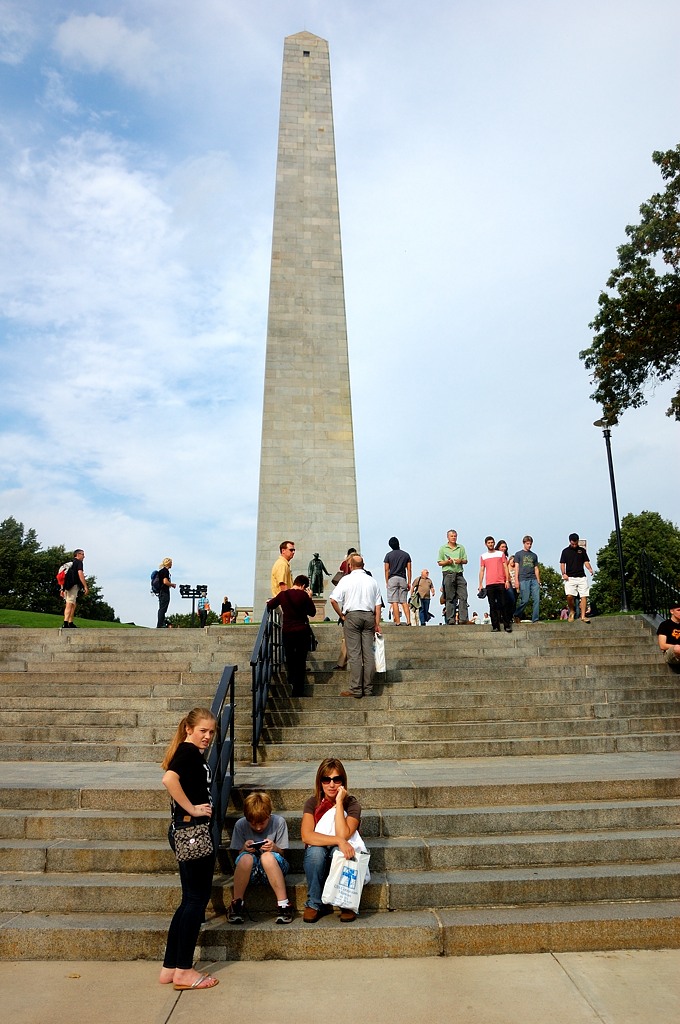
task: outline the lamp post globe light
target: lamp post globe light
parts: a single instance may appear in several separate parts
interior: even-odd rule
[[[616,490],[611,447],[611,420],[605,416],[595,421],[593,425],[602,429],[606,447],[612,500],[617,550],[620,578],[620,594],[621,612],[629,612],[626,590],[624,561]]]

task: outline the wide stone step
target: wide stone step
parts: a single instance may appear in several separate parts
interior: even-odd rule
[[[70,762],[151,762],[160,763],[168,743],[167,735],[160,744],[130,744],[92,743],[84,741],[80,743],[16,743],[8,742],[0,743],[0,761],[44,761],[53,762],[57,761]]]
[[[675,730],[680,726],[680,718],[663,720],[651,717],[630,720],[623,718],[582,718],[528,721],[480,721],[390,725],[356,724],[344,734],[356,742],[365,741],[371,744],[397,742],[416,743],[422,741],[433,743],[473,740],[488,742],[501,739],[517,739],[563,737],[567,738],[618,735]],[[262,738],[269,744],[294,744],[325,743],[333,745],[338,736],[338,725],[312,728],[296,727],[279,728],[267,724]],[[4,738],[0,729],[0,738]]]
[[[641,679],[657,685],[664,685],[669,676],[667,667],[656,658],[652,662],[633,665],[630,660],[617,667],[606,661],[601,664],[590,662],[581,664],[573,661],[557,660],[553,665],[545,659],[537,659],[535,663],[518,666],[499,665],[491,669],[487,663],[472,662],[468,668],[463,665],[432,665],[426,668],[388,668],[386,673],[377,677],[378,683],[387,685],[406,684],[410,687],[415,683],[422,692],[432,692],[432,682],[440,690],[443,683],[461,689],[477,688],[487,680],[487,688],[501,690],[510,686],[516,688],[519,678],[528,690],[564,687],[578,683],[578,689],[582,688],[584,680],[591,680],[603,686],[616,681],[628,681],[628,685],[639,684]],[[334,678],[345,676],[345,672],[337,672]]]
[[[389,890],[389,909],[415,909],[419,907],[456,907],[488,905],[520,906],[524,904],[604,901],[674,899],[680,898],[680,862],[666,862],[640,865],[625,864],[541,867],[537,866],[502,869],[478,869],[424,873],[388,872],[385,877]]]
[[[680,830],[647,829],[636,832],[566,833],[554,835],[498,837],[370,839],[371,865],[373,871],[428,871],[461,868],[610,863],[617,861],[637,862],[680,859]],[[102,873],[176,873],[176,861],[166,841],[115,840],[61,840],[48,843],[42,840],[0,840],[0,872]],[[286,856],[292,870],[300,875],[303,871],[304,845],[293,840]],[[224,871],[231,871],[232,856],[230,852],[221,859]]]
[[[371,857],[371,870],[380,872],[407,871],[427,872],[468,868],[545,866],[554,865],[589,865],[621,862],[638,863],[680,859],[680,829],[649,829],[636,832],[564,833],[557,835],[521,835],[505,837],[484,836],[424,838],[367,839]],[[303,873],[304,846],[300,841],[291,842],[287,857],[293,872]]]
[[[575,703],[510,705],[497,703],[489,696],[489,705],[478,702],[462,705],[441,700],[439,707],[434,705],[393,708],[390,701],[375,709],[372,700],[370,709],[354,705],[343,712],[343,724],[353,729],[362,725],[380,726],[390,724],[396,726],[436,725],[448,723],[483,722],[570,721],[585,718],[680,717],[680,700],[655,701],[603,702],[580,704]],[[297,707],[285,707],[282,701],[279,708],[267,708],[267,726],[270,730],[295,728],[316,729],[325,727],[328,722],[327,710],[320,708],[313,710],[305,710],[306,698],[290,702]]]
[[[362,912],[352,925],[341,924],[336,913],[311,926],[303,924],[299,915],[290,926],[275,925],[273,912],[254,915],[242,925],[228,925],[222,916],[211,918],[201,930],[197,955],[205,961],[260,960],[344,960],[354,958],[415,957],[458,955],[485,955],[522,952],[676,948],[680,914],[680,905],[670,900],[648,902],[479,909],[370,913]],[[164,914],[94,915],[36,913],[15,915],[0,930],[0,958],[4,960],[162,960],[170,918]]]
[[[680,898],[680,862],[670,861],[661,863],[542,866],[424,871],[374,871],[362,894],[362,904],[366,910],[408,910],[428,908],[495,906],[518,906],[527,904],[635,900],[664,900]],[[48,907],[54,913],[141,913],[172,912],[177,904],[177,876],[164,874],[149,875],[126,873],[44,873],[0,872],[0,904],[6,913],[28,913]],[[218,875],[214,878],[211,905],[216,914],[222,912],[232,896],[230,879]],[[285,881],[296,906],[301,906],[306,898],[304,875],[290,873]],[[248,900],[257,910],[260,900],[271,906],[273,899],[268,887],[253,886]]]
[[[163,793],[166,810],[146,810],[142,813],[123,813],[115,810],[83,809],[68,809],[44,810],[0,809],[0,840],[15,840],[19,839],[48,841],[71,840],[94,840],[117,841],[121,844],[130,840],[152,840],[158,842],[167,835],[170,814],[168,796]],[[15,790],[15,804],[19,801]]]
[[[175,656],[168,655],[167,659],[154,658],[148,662],[143,659],[129,659],[121,658],[110,661],[103,661],[96,657],[83,656],[67,661],[61,660],[57,662],[52,660],[24,662],[24,672],[30,669],[31,675],[42,676],[60,675],[65,678],[83,675],[94,675],[106,678],[108,674],[117,675],[123,674],[133,676],[146,673],[151,668],[158,674],[161,665],[166,665],[170,671],[199,672],[221,672],[227,661],[216,660],[209,656],[202,658],[188,658],[183,654]],[[16,666],[21,665],[21,660],[15,662],[0,664],[0,674],[4,674],[8,671],[17,671]]]
[[[35,839],[16,840],[0,839],[0,872],[37,872],[76,873],[96,872],[131,873],[176,873],[177,862],[166,840],[135,840],[122,838],[115,840],[90,839],[76,840],[57,839],[53,840]]]
[[[396,761],[418,759],[475,757],[536,756],[578,754],[597,754],[654,751],[680,751],[680,737],[677,733],[649,732],[623,735],[569,736],[549,738],[518,738],[491,740],[459,740],[434,743],[427,741],[370,743],[336,742],[332,750],[342,760]],[[283,743],[276,745],[262,746],[259,751],[260,762],[274,764],[278,761],[319,762],[327,755],[328,744],[308,744]]]
[[[379,837],[428,839],[483,837],[495,838],[526,834],[555,836],[561,833],[571,834],[575,832],[598,833],[604,831],[671,829],[680,826],[680,800],[673,798],[631,800],[594,800],[579,802],[460,807],[388,807],[378,810],[363,810],[361,832],[367,842]],[[290,839],[300,840],[301,811],[281,811],[286,818]],[[233,827],[234,818],[228,817],[227,830]]]
[[[110,686],[100,682],[89,682],[84,685],[71,682],[55,683],[41,686],[41,692],[44,698],[55,702],[65,698],[76,698],[82,704],[87,701],[91,701],[98,705],[101,699],[116,698],[120,707],[122,700],[153,699],[174,699],[180,701],[190,701],[210,695],[214,695],[220,675],[215,675],[211,681],[195,680],[190,676],[183,678],[179,675],[173,680],[172,675],[163,677],[155,682],[141,675],[136,683],[128,679],[126,682],[117,681]],[[26,693],[26,682],[16,682],[0,687],[0,698],[5,705],[5,698],[17,697],[26,701],[32,699]]]
[[[411,713],[433,709],[456,713],[465,709],[494,707],[502,714],[505,708],[509,716],[515,709],[560,706],[568,707],[651,702],[674,707],[679,702],[677,686],[640,687],[612,686],[577,689],[570,685],[542,690],[522,689],[520,696],[516,690],[494,690],[491,681],[487,687],[481,686],[464,690],[460,688],[442,688],[426,693],[414,692],[398,686],[382,686],[380,693],[364,704],[350,703],[330,687],[314,685],[309,686],[305,698],[293,698],[277,683],[269,697],[267,713],[275,722],[279,717],[315,713],[321,716],[331,708],[349,716],[361,715],[366,716],[377,711],[403,711]]]

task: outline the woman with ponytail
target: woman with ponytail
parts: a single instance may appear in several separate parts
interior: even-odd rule
[[[212,815],[210,792],[211,778],[210,770],[204,756],[215,734],[216,720],[209,709],[196,707],[180,721],[175,735],[166,752],[162,765],[165,770],[162,782],[170,795],[172,820],[169,831],[169,842],[174,852],[174,828],[180,824],[201,824],[209,821]],[[176,990],[212,989],[219,981],[207,974],[198,972],[193,966],[194,953],[200,929],[211,894],[215,857],[214,852],[206,856],[178,863],[182,892],[182,899],[170,924],[164,960],[159,979],[162,984],[173,984]]]

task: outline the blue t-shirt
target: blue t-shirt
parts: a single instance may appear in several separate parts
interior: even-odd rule
[[[535,578],[535,569],[538,565],[539,561],[538,557],[531,549],[527,552],[524,548],[515,554],[515,561],[519,568],[518,577],[519,580],[527,580]]]

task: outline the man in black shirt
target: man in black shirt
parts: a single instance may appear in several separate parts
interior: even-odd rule
[[[659,625],[657,632],[659,647],[667,664],[674,669],[680,669],[680,604],[670,608],[670,619],[666,620]]]
[[[569,611],[568,617],[569,621],[574,621],[575,615],[575,597],[580,597],[580,620],[586,623],[590,621],[586,616],[587,600],[589,592],[589,587],[584,568],[593,573],[585,548],[579,545],[579,536],[576,532],[569,535],[569,546],[562,551],[560,558],[560,565]]]
[[[391,537],[389,541],[390,550],[384,557],[384,567],[387,595],[387,600],[391,607],[394,625],[400,624],[400,606],[403,611],[405,624],[410,625],[410,611],[408,601],[408,596],[411,585],[412,566],[411,557],[407,552],[400,549],[398,537]]]

